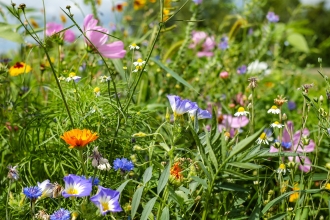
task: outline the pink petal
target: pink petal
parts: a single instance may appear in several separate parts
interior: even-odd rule
[[[215,54],[213,52],[203,51],[199,52],[197,54],[198,57],[211,57]]]
[[[309,172],[311,169],[311,164],[312,164],[309,158],[305,156],[296,156],[295,158],[295,162],[301,165],[298,166],[300,167],[298,168],[304,172]]]
[[[93,46],[94,46],[97,48],[103,45],[107,42],[108,38],[108,32],[109,31],[104,28],[97,26],[87,29],[85,35],[86,33],[86,37],[92,42]],[[85,40],[88,45],[90,45],[89,41]],[[103,34],[106,33],[107,33],[107,34]]]
[[[74,32],[70,30],[66,30],[64,33],[64,40],[71,43],[75,41],[75,36]]]
[[[291,142],[290,134],[294,133],[293,132],[293,123],[292,121],[288,121],[287,124],[287,128],[285,128],[283,132],[282,141],[288,143],[286,142]]]
[[[51,23],[47,23],[46,26],[46,34],[47,36],[51,36],[56,33],[62,30],[63,30],[63,26],[60,24],[55,23],[53,22],[49,22]]]
[[[88,30],[96,26],[97,26],[98,21],[95,19],[94,18],[92,14],[87,15],[84,19],[83,25],[84,27],[84,31]]]
[[[269,152],[272,153],[278,152],[279,150],[273,146],[271,146]]]
[[[103,45],[97,48],[101,54],[105,57],[110,58],[123,58],[126,54],[126,50],[124,50],[124,45],[122,41],[116,41],[114,42],[109,44]]]

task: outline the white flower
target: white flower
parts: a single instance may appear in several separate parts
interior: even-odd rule
[[[137,50],[141,47],[137,46],[134,42],[133,44],[129,45],[129,49],[132,50],[137,49]]]
[[[247,73],[254,74],[261,73],[265,73],[265,75],[266,75],[270,74],[270,70],[266,70],[268,69],[268,67],[267,63],[263,62],[259,62],[259,60],[257,60],[253,62],[248,65],[247,69]]]
[[[96,167],[100,170],[105,170],[109,171],[111,169],[111,165],[108,163],[104,163],[106,164],[101,164]]]
[[[244,107],[240,107],[239,106],[238,111],[233,115],[237,117],[240,116],[246,116],[250,113],[246,111],[245,111]]]
[[[269,113],[276,114],[280,114],[281,112],[281,110],[275,105],[274,105],[266,112]]]
[[[102,75],[104,76],[100,76],[99,78],[102,84],[102,82],[107,82],[111,80],[111,77],[109,76]]]
[[[133,65],[136,66],[143,66],[146,62],[147,61],[143,61],[140,57],[136,62],[133,62]]]
[[[100,95],[100,88],[99,87],[95,87],[93,91],[94,91],[94,93],[96,96],[97,97],[101,96]]]
[[[264,131],[256,141],[258,145],[259,144],[260,146],[260,144],[264,144],[268,145],[269,144],[267,138],[267,136],[265,132]]]
[[[50,183],[50,180],[46,179],[48,180],[46,180],[41,183],[37,182],[38,187],[42,190],[42,196],[40,197],[51,197],[53,196],[54,184]]]
[[[63,76],[62,76],[58,77],[59,82],[60,81],[63,81],[67,79]]]
[[[278,128],[282,128],[284,125],[281,124],[277,121],[276,121],[270,125],[272,126],[270,127]]]
[[[72,72],[68,75],[70,76],[66,78],[66,81],[69,82],[73,80],[76,82],[76,83],[80,81],[81,77],[79,76],[75,76],[77,75],[73,72]]]
[[[283,173],[285,175],[287,170],[286,167],[286,165],[282,163],[281,163],[279,167],[276,172],[280,174]]]

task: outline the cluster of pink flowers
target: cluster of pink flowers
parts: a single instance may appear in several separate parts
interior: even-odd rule
[[[208,36],[205,32],[201,31],[193,31],[192,36],[192,42],[189,46],[189,48],[193,49],[194,48],[198,48],[198,46],[201,46],[201,49],[197,54],[198,57],[210,57],[214,55],[213,51],[216,45],[216,43],[214,37],[215,36]]]

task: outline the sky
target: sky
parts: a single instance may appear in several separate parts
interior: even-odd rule
[[[44,0],[46,8],[46,16],[47,22],[56,22],[60,23],[60,14],[64,14],[62,13],[61,8],[65,9],[67,5],[71,5],[71,13],[74,14],[74,17],[78,24],[82,25],[84,16],[91,13],[90,7],[84,4],[82,0]],[[125,0],[102,0],[102,4],[101,7],[98,7],[99,17],[102,22],[102,26],[110,29],[110,23],[115,23],[114,15],[111,9],[114,2],[122,2]],[[35,8],[37,11],[29,16],[33,16],[35,20],[39,21],[39,23],[41,26],[43,21],[42,19],[43,15],[41,11],[42,9],[42,0],[12,0],[17,5],[23,2],[25,3],[27,8]],[[16,43],[14,43],[4,39],[0,38],[0,53],[7,51],[14,48],[18,48],[20,46]],[[8,20],[10,24],[16,24],[19,22],[12,17],[6,8],[0,6],[1,9],[4,13]],[[302,4],[307,4],[311,5],[316,4],[323,0],[300,0]],[[4,0],[0,0],[0,3],[10,5],[11,0]],[[330,9],[330,0],[324,0],[326,3],[326,7]],[[233,0],[241,4],[243,0]],[[66,28],[72,24],[68,22],[65,26]],[[0,18],[0,22],[4,22],[1,16]],[[76,6],[78,5],[80,6],[81,10]]]

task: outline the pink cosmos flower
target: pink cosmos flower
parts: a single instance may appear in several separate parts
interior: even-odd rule
[[[314,151],[315,145],[314,141],[312,140],[311,139],[307,145],[303,145],[302,140],[304,138],[308,136],[309,136],[309,130],[305,128],[303,131],[300,130],[296,132],[293,134],[293,130],[293,122],[288,120],[287,125],[287,129],[284,129],[283,133],[281,146],[282,146],[282,151],[302,153],[297,156],[293,157],[293,156],[288,157],[289,161],[294,161],[299,164],[299,168],[304,172],[309,172],[311,169],[311,164],[312,164],[309,158],[307,157],[302,154],[310,152]],[[271,153],[275,152],[278,152],[279,150],[273,146],[270,147],[270,151]],[[292,140],[291,141],[290,134],[292,134]],[[300,138],[300,135],[302,135],[302,138]]]
[[[193,31],[192,34],[192,42],[189,46],[189,48],[195,48],[199,45],[201,44],[202,48],[201,49],[197,54],[198,57],[209,57],[213,56],[214,53],[211,51],[215,48],[216,44],[214,38],[214,36],[208,36],[205,32],[201,31]]]
[[[46,24],[46,34],[47,36],[51,36],[63,30],[64,28],[62,24],[59,24],[52,22]],[[68,29],[64,33],[64,40],[71,43],[74,42],[75,38],[75,36],[74,32]]]
[[[122,58],[126,55],[126,50],[124,50],[124,45],[122,41],[117,41],[107,44],[109,31],[101,26],[97,26],[98,20],[94,19],[92,14],[90,14],[85,17],[83,25],[84,27],[84,32],[89,41],[85,38],[85,43],[86,41],[87,45],[98,50],[101,55],[108,58]]]
[[[235,134],[235,129],[237,129],[241,128],[245,126],[249,123],[249,119],[245,116],[238,117],[234,117],[230,115],[224,115],[220,114],[218,118],[218,128],[221,133],[223,129],[226,129],[230,134],[232,138]]]

